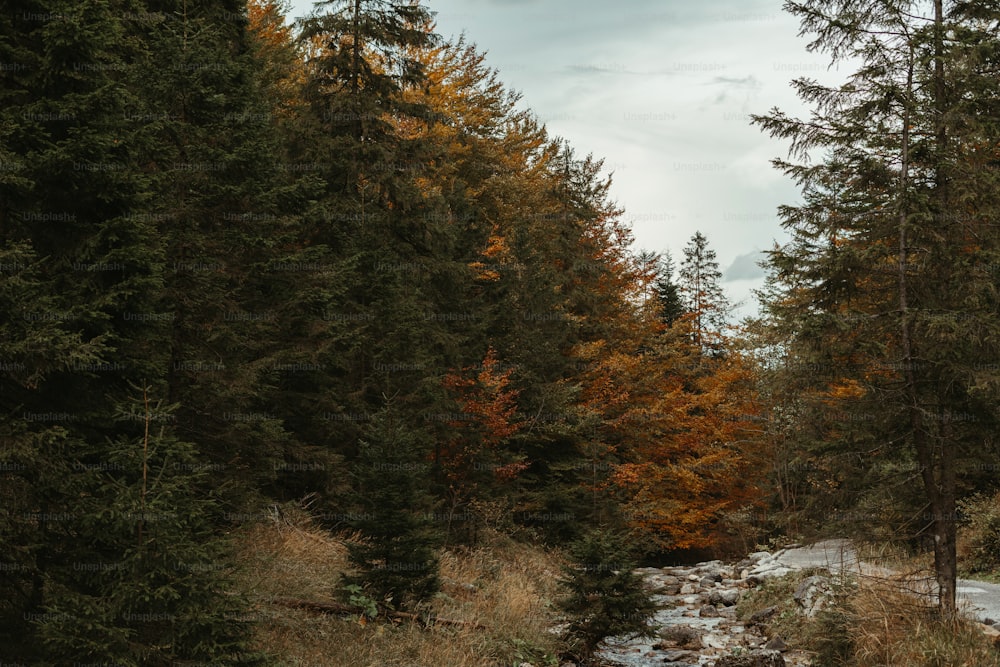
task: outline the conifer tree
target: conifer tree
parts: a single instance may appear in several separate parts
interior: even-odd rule
[[[389,404],[373,418],[354,465],[354,505],[358,519],[351,526],[361,532],[363,541],[350,545],[350,561],[360,570],[357,575],[345,577],[345,584],[360,586],[370,599],[393,608],[410,607],[428,600],[438,589],[438,563],[435,549],[439,542],[438,528],[432,520],[433,506],[429,491],[429,464],[422,455],[427,445],[419,441],[420,434],[410,429],[400,418],[393,405]]]
[[[4,284],[3,320],[21,343],[2,343],[11,371],[0,378],[2,410],[17,419],[3,421],[3,456],[16,474],[10,489],[13,502],[0,523],[0,542],[16,561],[2,607],[16,660],[56,664],[88,659],[123,664],[169,664],[171,660],[254,661],[248,654],[239,659],[247,629],[224,617],[237,601],[223,595],[221,579],[211,567],[221,545],[207,529],[206,519],[219,513],[215,501],[199,497],[195,449],[168,429],[151,440],[142,437],[143,413],[128,410],[136,386],[152,386],[162,396],[167,386],[170,312],[161,310],[167,245],[158,234],[154,186],[142,166],[148,139],[143,97],[132,85],[151,48],[143,29],[128,17],[147,16],[137,2],[53,3],[17,3],[1,20],[8,22],[0,42],[4,57],[23,64],[2,78],[4,151],[20,168],[0,185],[0,252],[18,267]],[[141,486],[140,446],[151,443],[155,451],[144,461],[157,463],[158,479]],[[142,509],[142,487],[149,507],[185,516],[154,527]],[[177,553],[188,550],[200,566],[175,582]]]
[[[665,326],[670,326],[684,314],[684,308],[682,303],[680,286],[676,283],[674,261],[668,250],[659,259],[657,267],[657,274],[654,284],[655,293],[659,310],[659,318]]]
[[[994,373],[981,367],[982,360],[997,358],[994,280],[974,268],[995,262],[998,238],[987,221],[996,206],[991,174],[980,167],[989,159],[998,129],[987,110],[995,104],[996,17],[992,9],[981,3],[873,2],[860,7],[838,2],[788,3],[789,10],[801,18],[803,31],[816,36],[809,48],[828,51],[835,60],[856,56],[862,64],[843,86],[832,88],[804,78],[795,82],[799,95],[817,108],[810,123],[791,119],[777,110],[755,120],[773,135],[792,139],[792,152],[801,158],[820,148],[827,152],[819,165],[776,163],[800,183],[807,200],[803,206],[781,208],[793,241],[771,253],[771,264],[782,291],[768,304],[797,361],[818,366],[816,389],[826,394],[826,404],[842,414],[873,415],[868,423],[828,424],[842,454],[854,453],[868,470],[882,469],[886,460],[909,462],[910,477],[922,487],[920,532],[933,548],[942,612],[955,613],[955,506],[962,489],[958,469],[983,451],[983,430],[996,419],[993,399]],[[899,531],[913,524],[896,518]]]
[[[594,529],[569,546],[573,563],[564,569],[564,577],[559,581],[568,593],[558,606],[572,618],[566,633],[579,656],[588,661],[603,639],[614,636],[651,636],[652,632],[649,622],[658,608],[645,589],[641,576],[633,571],[634,566],[625,537],[606,530]]]
[[[684,308],[690,315],[693,324],[692,329],[693,341],[696,346],[706,351],[718,348],[718,339],[724,329],[730,308],[720,283],[722,275],[716,257],[715,251],[709,248],[707,238],[698,231],[691,239],[683,252],[684,256],[679,269],[679,288]]]

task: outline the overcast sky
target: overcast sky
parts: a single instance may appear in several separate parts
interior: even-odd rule
[[[670,250],[678,261],[689,238],[700,229],[717,253],[731,302],[745,301],[741,315],[755,310],[749,290],[760,286],[763,270],[755,266],[760,252],[784,237],[776,216],[777,205],[797,202],[797,188],[768,163],[772,157],[785,157],[787,147],[749,124],[748,113],[763,114],[775,106],[795,115],[805,112],[788,84],[796,76],[810,76],[826,82],[838,81],[845,73],[828,70],[829,57],[806,52],[807,39],[798,37],[798,21],[781,10],[782,0],[503,0],[424,0],[436,16],[439,33],[447,39],[463,33],[482,50],[508,87],[523,93],[522,104],[533,110],[553,134],[567,139],[578,154],[604,158],[606,170],[614,174],[612,194],[633,226],[636,249]],[[312,6],[311,0],[293,0],[292,18],[306,15]]]

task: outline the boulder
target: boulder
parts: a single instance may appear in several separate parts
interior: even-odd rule
[[[735,589],[717,589],[712,591],[709,597],[709,603],[716,605],[720,605],[728,607],[736,605],[740,596],[740,592]]]
[[[710,604],[706,604],[700,608],[699,612],[699,616],[705,618],[712,618],[719,617],[719,612],[716,606]]]
[[[668,644],[683,648],[692,649],[698,649],[702,648],[702,639],[703,633],[697,629],[682,625],[676,626],[668,626],[661,629],[658,634],[663,641]]]
[[[776,606],[772,606],[760,610],[752,614],[747,621],[747,625],[754,626],[762,624],[776,614],[779,608]]]
[[[801,581],[793,595],[794,599],[808,617],[813,617],[826,606],[832,591],[831,584],[829,578],[821,575],[813,575]]]
[[[782,637],[777,635],[773,637],[766,643],[764,648],[770,650],[775,650],[781,652],[786,652],[789,648],[787,644]]]

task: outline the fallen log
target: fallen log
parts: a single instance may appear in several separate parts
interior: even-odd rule
[[[323,602],[293,598],[277,598],[272,601],[281,606],[304,609],[318,613],[343,615],[354,614],[359,614],[364,611],[361,607],[330,601]],[[390,610],[380,610],[380,614],[390,618],[416,621],[427,627],[434,625],[442,625],[466,627],[477,629],[487,629],[487,627],[473,621],[466,621],[443,618],[431,615],[423,615],[406,612]]]

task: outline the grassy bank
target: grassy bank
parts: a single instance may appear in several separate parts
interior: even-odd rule
[[[780,635],[790,648],[807,651],[812,655],[812,664],[824,667],[1000,667],[1000,653],[978,623],[962,619],[942,619],[935,609],[902,589],[898,582],[871,578],[836,580],[827,606],[811,618],[806,617],[792,597],[801,580],[819,571],[801,571],[772,580],[745,595],[738,607],[738,617],[748,621],[755,613],[774,607],[775,611],[763,623],[769,635]]]
[[[504,666],[526,662],[536,665],[556,665],[560,641],[550,630],[559,620],[551,604],[558,594],[556,581],[563,562],[559,555],[539,547],[518,543],[501,534],[488,533],[477,547],[446,550],[441,557],[442,588],[427,611],[443,618],[469,622],[468,626],[436,626],[428,628],[413,622],[367,621],[359,616],[322,614],[279,604],[280,599],[294,598],[322,603],[337,599],[340,575],[349,568],[345,544],[357,537],[347,534],[333,535],[317,527],[305,513],[292,510],[271,521],[245,527],[239,535],[239,587],[253,602],[258,620],[256,646],[273,654],[280,664],[301,667],[327,667],[341,665],[355,667],[465,667]]]

